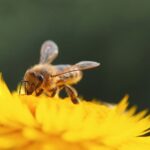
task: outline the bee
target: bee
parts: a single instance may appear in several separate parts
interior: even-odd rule
[[[100,63],[92,61],[82,61],[77,63],[73,65],[66,64],[58,65],[53,65],[51,64],[58,54],[58,47],[54,41],[48,40],[43,43],[41,47],[40,54],[40,59],[39,63],[28,69],[25,73],[22,81],[24,84],[25,93],[30,96],[33,92],[37,96],[42,95],[40,94],[44,93],[50,97],[53,97],[63,89],[65,89],[65,90],[67,94],[71,99],[71,100],[74,104],[78,104],[79,102],[77,91],[71,85],[75,84],[81,80],[83,76],[82,70],[92,69],[93,68],[97,67],[101,64]]]

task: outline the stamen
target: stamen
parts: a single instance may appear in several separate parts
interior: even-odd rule
[[[21,95],[21,91],[22,85],[23,83],[26,87],[26,83],[28,83],[28,81],[22,80],[19,88],[19,95]],[[25,95],[27,93],[26,90],[26,88],[24,88],[25,90]]]

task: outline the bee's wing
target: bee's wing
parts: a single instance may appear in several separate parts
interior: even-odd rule
[[[63,64],[61,65],[55,65],[55,67],[58,73],[59,72],[63,72],[67,70],[72,66],[68,64]]]
[[[42,45],[41,48],[40,59],[40,63],[43,63],[41,64],[46,63],[50,63],[57,57],[58,53],[58,47],[55,42],[48,40],[49,41],[45,41]]]
[[[79,62],[72,66],[72,67],[77,69],[80,70],[85,70],[94,68],[100,66],[100,63],[93,61],[82,61],[80,62]]]
[[[100,63],[92,61],[82,61],[80,62],[79,62],[74,65],[56,65],[56,69],[58,70],[57,74],[53,75],[53,77],[65,74],[71,72],[80,71],[94,68],[99,66],[100,64]]]

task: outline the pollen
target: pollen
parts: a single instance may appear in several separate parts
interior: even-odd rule
[[[19,95],[17,91],[11,93],[4,81],[0,78],[0,149],[5,150],[31,150],[35,149],[42,150],[107,150],[150,150],[150,138],[147,134],[150,128],[150,117],[145,110],[139,113],[136,113],[136,107],[128,108],[128,96],[125,96],[118,104],[114,105],[110,105],[103,103],[97,102],[94,100],[90,102],[86,102],[83,98],[78,105],[73,104],[69,98],[62,99],[57,96],[53,98],[48,97],[44,95],[37,97],[33,95],[29,96],[25,95]]]

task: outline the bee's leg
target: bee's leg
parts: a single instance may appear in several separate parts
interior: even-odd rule
[[[55,89],[54,87],[51,93],[51,97],[54,97],[56,95],[57,91],[57,86]]]
[[[64,85],[66,91],[68,95],[69,97],[70,95],[71,100],[74,104],[78,104],[79,103],[78,94],[77,92],[72,86],[68,85]]]
[[[55,88],[50,89],[46,91],[45,92],[46,95],[50,97],[54,97],[56,94],[58,90],[56,86]]]
[[[40,89],[35,91],[36,96],[40,96],[42,94],[43,90],[44,89]]]

